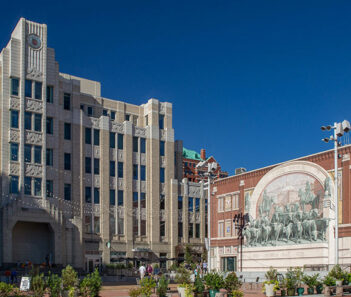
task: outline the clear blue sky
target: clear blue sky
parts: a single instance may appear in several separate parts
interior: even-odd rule
[[[21,16],[48,25],[49,46],[55,48],[60,71],[102,82],[102,96],[138,104],[144,103],[150,97],[173,103],[175,139],[183,139],[185,147],[199,151],[203,147],[222,164],[223,169],[232,173],[237,166],[253,169],[324,150],[333,147],[321,142],[321,138],[328,135],[320,132],[320,125],[350,119],[351,85],[351,1],[271,1],[267,0],[249,1],[155,1],[72,1],[41,1],[4,1],[0,15],[0,47],[4,47],[16,23]]]

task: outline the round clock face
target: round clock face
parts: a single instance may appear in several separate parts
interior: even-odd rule
[[[28,40],[29,46],[33,48],[34,49],[39,49],[41,46],[41,41],[40,37],[34,34],[30,34],[28,37]]]

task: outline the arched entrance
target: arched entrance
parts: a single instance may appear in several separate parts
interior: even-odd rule
[[[54,251],[54,232],[51,227],[49,223],[26,222],[22,221],[18,221],[13,228],[12,233],[12,258],[13,262],[18,262],[23,263],[30,260],[33,264],[45,263],[47,255],[53,263]]]

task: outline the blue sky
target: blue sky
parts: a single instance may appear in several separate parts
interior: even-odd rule
[[[249,1],[145,1],[54,1],[5,1],[0,12],[0,47],[5,46],[16,23],[21,16],[48,25],[49,46],[55,48],[60,71],[102,82],[102,96],[138,104],[144,103],[151,97],[173,103],[175,139],[183,139],[185,147],[199,151],[204,148],[220,162],[223,169],[233,173],[236,167],[257,168],[324,150],[333,147],[321,142],[321,138],[329,135],[320,131],[320,125],[350,119],[351,77],[351,1]]]

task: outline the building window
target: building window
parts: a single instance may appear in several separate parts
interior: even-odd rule
[[[145,165],[141,165],[140,168],[140,177],[141,181],[145,181],[146,179],[146,169]]]
[[[16,110],[11,110],[11,128],[18,128],[19,126],[19,112]]]
[[[144,138],[140,138],[140,152],[142,153],[146,153],[146,139]]]
[[[146,193],[142,192],[140,194],[140,207],[142,208],[146,208]]]
[[[64,93],[64,109],[66,110],[70,110],[71,108],[71,94],[67,93]]]
[[[138,165],[137,164],[133,164],[133,178],[134,180],[138,180]]]
[[[35,82],[35,99],[41,100],[42,98],[42,83],[40,82]]]
[[[49,134],[53,134],[53,118],[49,117],[47,117],[46,126],[46,133]]]
[[[94,158],[94,174],[99,175],[100,171],[100,159],[96,158]]]
[[[49,103],[53,103],[53,90],[54,90],[53,86],[47,86],[46,101]]]
[[[64,123],[64,139],[67,140],[71,140],[71,124],[69,123]]]
[[[41,164],[42,148],[41,146],[34,146],[34,163],[39,164]]]
[[[24,147],[24,161],[27,162],[31,162],[31,161],[32,146],[31,145],[25,144]]]
[[[94,188],[94,204],[99,204],[100,200],[100,192],[99,188]]]
[[[87,203],[91,203],[92,201],[92,196],[91,187],[85,187],[85,202]]]
[[[138,208],[138,192],[133,192],[133,208]]]
[[[198,224],[195,224],[195,236],[196,238],[200,238],[200,224],[196,223]]]
[[[85,218],[85,223],[84,221],[85,227],[85,232],[88,233],[92,233],[92,226],[91,219],[91,215],[86,215]]]
[[[11,143],[10,146],[10,160],[13,161],[18,161],[18,151],[19,145],[16,143]]]
[[[183,236],[183,223],[182,222],[178,222],[178,237],[182,238]]]
[[[222,197],[220,198],[218,198],[218,211],[220,212],[224,211],[224,198]]]
[[[46,195],[48,198],[52,198],[53,196],[53,180],[47,180],[46,183]]]
[[[103,109],[103,116],[107,116],[108,115],[108,111],[105,109]]]
[[[89,157],[85,157],[85,173],[91,174],[91,158]]]
[[[182,210],[183,208],[183,197],[182,196],[178,196],[178,210]]]
[[[110,148],[115,148],[116,133],[110,132]]]
[[[32,191],[31,190],[31,184],[32,180],[31,177],[26,177],[28,176],[24,177],[24,194],[27,195],[31,195]]]
[[[194,233],[193,230],[194,232],[193,227],[193,223],[190,223],[189,226],[189,234],[188,232],[189,238],[193,238]]]
[[[89,106],[87,108],[87,112],[88,116],[92,116],[93,114],[93,107]]]
[[[80,108],[83,112],[85,108],[84,109],[84,104],[82,104],[81,103]]]
[[[239,209],[239,194],[234,194],[232,197],[232,204],[233,210],[238,209]]]
[[[164,129],[164,115],[159,115],[159,129]]]
[[[163,237],[165,236],[165,222],[164,221],[160,221],[160,236]]]
[[[110,175],[111,177],[115,177],[115,161],[110,161]]]
[[[133,137],[133,152],[138,152],[138,137]]]
[[[32,81],[30,80],[25,80],[25,97],[32,98]]]
[[[64,199],[68,201],[72,200],[71,199],[71,184],[66,184],[65,182],[64,187]]]
[[[163,183],[165,182],[165,168],[161,167],[160,168],[160,182]]]
[[[27,130],[31,130],[32,128],[32,113],[28,112],[25,112],[25,129]]]
[[[224,222],[218,222],[218,236],[219,238],[224,237]]]
[[[165,156],[165,142],[164,141],[160,141],[160,156]]]
[[[118,134],[118,149],[124,150],[123,149],[123,145],[124,147],[123,140],[123,134]]]
[[[94,129],[94,145],[100,145],[100,130]]]
[[[193,204],[194,198],[190,197],[188,199],[188,210],[189,212],[193,212]]]
[[[41,190],[42,186],[41,188],[42,179],[40,178],[34,178],[34,196],[41,196]]]
[[[118,176],[119,178],[123,178],[123,162],[118,162]]]
[[[10,175],[10,189],[9,189],[11,194],[18,194],[18,187],[19,177],[17,176],[12,175],[11,177]]]
[[[200,198],[195,198],[195,212],[199,212],[200,210]]]
[[[163,210],[165,209],[165,195],[162,195],[161,193],[160,198],[160,209]]]
[[[208,207],[208,199],[205,199],[205,212],[207,215]]]
[[[19,94],[19,79],[17,78],[11,78],[11,95],[18,96]]]
[[[71,154],[69,153],[64,153],[64,170],[71,170]]]
[[[53,149],[48,148],[47,150],[46,148],[46,165],[49,166],[53,166]]]
[[[124,202],[124,194],[123,190],[118,190],[118,206],[123,206]]]
[[[100,217],[96,216],[94,216],[94,233],[100,233]]]
[[[114,189],[110,189],[110,205],[113,205],[114,207],[115,203],[115,190]]]
[[[115,111],[111,111],[111,120],[115,120],[116,111],[115,113]]]
[[[130,116],[131,115],[127,114],[125,116],[125,121],[129,121],[130,120]]]
[[[42,115],[40,114],[34,114],[34,130],[38,132],[41,132],[42,130]]]
[[[85,143],[87,144],[91,144],[92,142],[91,143],[92,135],[92,129],[90,128],[85,128]]]

